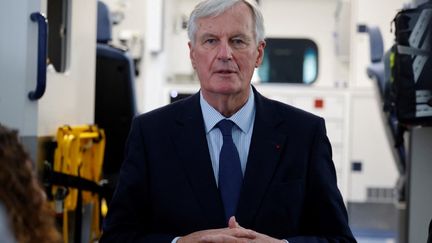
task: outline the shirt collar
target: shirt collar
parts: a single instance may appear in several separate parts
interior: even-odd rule
[[[200,104],[203,115],[205,125],[206,133],[208,133],[214,128],[217,123],[223,119],[228,119],[232,121],[240,128],[242,132],[247,133],[252,127],[253,122],[255,114],[255,110],[254,93],[251,87],[248,99],[244,106],[238,111],[230,117],[227,118],[222,115],[205,100],[201,91],[200,94]]]

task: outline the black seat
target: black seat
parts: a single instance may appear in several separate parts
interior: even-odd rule
[[[94,119],[96,124],[105,130],[106,138],[106,145],[104,158],[103,171],[104,177],[114,189],[119,171],[124,158],[124,147],[130,128],[131,121],[136,114],[136,101],[134,91],[135,70],[133,60],[125,50],[110,45],[111,37],[111,28],[112,24],[108,7],[100,1],[98,1],[97,44],[96,75],[95,100],[95,115]]]

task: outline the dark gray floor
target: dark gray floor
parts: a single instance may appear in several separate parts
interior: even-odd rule
[[[387,243],[396,242],[398,223],[398,212],[393,203],[348,203],[347,207],[350,221],[350,225],[354,235],[359,243]]]
[[[391,231],[396,232],[398,225],[398,212],[393,203],[351,203],[349,202],[347,206],[350,222],[351,227],[355,228],[366,229],[374,229],[380,231]]]

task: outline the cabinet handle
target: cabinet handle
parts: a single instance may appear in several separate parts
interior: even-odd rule
[[[38,26],[38,45],[37,78],[37,82],[35,90],[28,93],[28,98],[33,101],[35,101],[41,98],[45,92],[46,88],[46,78],[47,74],[46,71],[47,67],[46,63],[47,57],[47,51],[48,23],[46,17],[42,13],[37,12],[30,14],[30,18],[33,22],[37,22]]]

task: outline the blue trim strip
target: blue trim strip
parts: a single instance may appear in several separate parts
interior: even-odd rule
[[[46,72],[47,64],[46,66],[47,55],[47,51],[48,29],[48,23],[46,17],[42,14],[38,12],[30,14],[30,18],[33,22],[37,22],[39,27],[38,36],[38,52],[37,75],[37,83],[35,91],[29,91],[28,97],[30,100],[35,101],[41,98],[45,92],[46,86]]]

